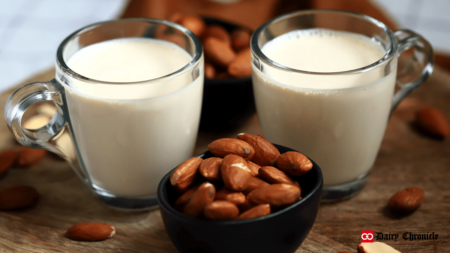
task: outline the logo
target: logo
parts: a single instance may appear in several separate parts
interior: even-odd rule
[[[374,231],[363,230],[362,232],[361,230],[361,243],[373,243],[374,241]]]

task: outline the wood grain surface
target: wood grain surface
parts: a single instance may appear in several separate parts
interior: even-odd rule
[[[450,182],[450,139],[441,140],[430,137],[416,129],[413,123],[415,110],[425,105],[431,105],[440,108],[450,120],[450,74],[437,69],[426,84],[403,102],[391,118],[377,159],[367,185],[359,195],[349,200],[339,203],[322,205],[312,231],[297,252],[335,252],[344,251],[355,252],[360,240],[361,230],[373,230],[384,233],[397,233],[401,236],[397,241],[383,241],[403,252],[450,252]],[[33,186],[41,193],[41,199],[37,206],[28,210],[12,212],[0,212],[0,252],[177,252],[165,231],[158,209],[149,212],[131,213],[120,212],[104,206],[91,195],[90,191],[76,176],[66,163],[50,153],[38,164],[29,168],[12,168],[7,174],[0,178],[0,189],[14,185],[26,185]],[[64,237],[65,231],[71,226],[81,222],[105,222],[116,227],[117,233],[113,238],[98,242],[77,242]],[[393,216],[387,207],[388,198],[396,192],[410,186],[422,187],[425,192],[425,201],[417,211],[407,216]],[[257,134],[261,133],[256,115],[247,120],[239,130],[226,133],[199,133],[195,153],[203,152],[210,141],[224,137],[231,137],[240,132],[247,132]],[[0,150],[19,147],[8,130],[4,122],[0,126]],[[401,237],[404,232],[421,233],[434,232],[439,235],[438,240],[430,241],[405,241]],[[54,73],[50,71],[27,81],[52,79]],[[11,92],[0,95],[0,109],[2,113],[5,103]]]

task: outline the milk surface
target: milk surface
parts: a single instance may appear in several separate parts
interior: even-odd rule
[[[92,79],[120,83],[106,85],[96,82],[72,82],[70,86],[65,85],[66,97],[73,131],[81,158],[89,175],[95,186],[115,195],[125,197],[140,197],[156,195],[156,191],[159,181],[167,172],[192,155],[199,123],[203,84],[203,73],[193,82],[192,75],[188,74],[180,79],[165,79],[153,82],[131,83],[165,76],[177,71],[190,62],[192,57],[181,48],[172,43],[152,39],[136,38],[126,38],[103,42],[86,47],[75,53],[67,62],[68,66],[77,73]]]
[[[252,65],[255,97],[258,115],[264,136],[272,142],[298,150],[313,159],[322,169],[325,185],[335,185],[352,181],[368,172],[374,163],[386,126],[391,105],[395,82],[395,69],[386,75],[382,67],[361,73],[349,75],[321,75],[306,73],[296,73],[268,67],[261,71]],[[362,35],[351,33],[320,29],[294,31],[283,35],[267,43],[261,50],[270,59],[280,64],[294,69],[312,72],[338,72],[352,70],[364,67],[380,60],[386,53],[382,46]]]

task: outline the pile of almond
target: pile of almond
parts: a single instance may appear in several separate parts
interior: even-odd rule
[[[244,133],[238,135],[237,139],[225,138],[214,141],[208,145],[209,151],[216,156],[205,159],[198,157],[190,158],[176,168],[170,177],[170,183],[181,195],[175,202],[174,207],[181,212],[188,216],[213,220],[235,220],[250,219],[267,215],[272,212],[293,204],[301,199],[301,193],[302,189],[297,180],[292,176],[300,176],[312,169],[313,165],[311,161],[301,153],[292,151],[281,154],[276,147],[261,136]]]
[[[206,25],[201,17],[193,15],[185,15],[178,13],[176,13],[169,18],[170,21],[180,24],[190,30],[201,39],[204,47],[204,51],[206,60],[205,65],[205,77],[211,79],[215,78],[219,79],[236,77],[237,78],[251,76],[250,40],[251,34],[248,29],[235,29],[230,33],[225,29],[218,25]]]

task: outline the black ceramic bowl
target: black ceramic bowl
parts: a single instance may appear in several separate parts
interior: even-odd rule
[[[231,130],[239,126],[243,119],[255,112],[255,105],[254,101],[251,76],[247,77],[241,78],[213,79],[205,78],[204,83],[203,100],[200,124],[200,130],[205,131],[219,132]],[[224,28],[229,32],[239,28],[248,30],[252,32],[250,29],[218,19],[203,17],[203,19],[207,25],[215,24]]]
[[[193,218],[184,215],[173,208],[173,204],[180,195],[171,186],[169,178],[173,170],[168,173],[161,181],[158,188],[158,200],[163,221],[167,232],[176,248],[181,252],[208,252],[221,253],[257,252],[280,253],[295,252],[302,243],[310,231],[316,218],[319,206],[323,183],[321,170],[313,160],[313,168],[306,174],[296,178],[302,187],[302,200],[288,207],[267,216],[247,220],[233,221],[212,221]],[[275,145],[281,153],[294,150],[279,145]],[[205,158],[214,157],[208,150],[197,157]]]

